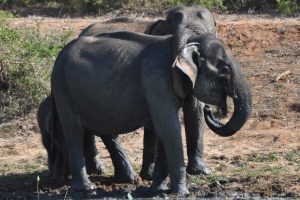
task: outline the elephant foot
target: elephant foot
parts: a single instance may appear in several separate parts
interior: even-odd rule
[[[146,166],[143,165],[140,173],[140,177],[144,180],[152,180],[153,178],[153,173],[155,164],[153,163],[150,164]]]
[[[150,187],[149,190],[149,191],[153,193],[163,191],[165,191],[169,189],[167,183],[167,181],[165,180],[161,182],[159,182],[153,181],[153,182]]]
[[[53,171],[51,178],[53,179],[60,180],[64,180],[65,179],[65,175],[63,171],[62,172],[63,167],[59,168],[60,167],[55,167],[55,169]]]
[[[203,160],[204,159],[198,159],[197,161],[191,162],[188,163],[187,170],[186,170],[188,174],[195,175],[200,175],[202,174],[207,175],[212,173],[211,169],[209,168]]]
[[[137,177],[135,173],[136,172],[130,171],[132,170],[128,171],[124,170],[126,171],[123,171],[115,172],[114,178],[114,182],[117,183],[137,183]]]
[[[178,185],[180,186],[172,187],[171,188],[171,192],[172,194],[187,195],[189,194],[189,190],[187,189],[186,185]]]
[[[93,158],[87,159],[86,164],[87,173],[90,174],[102,174],[104,172],[105,168],[105,167],[101,160],[99,156],[98,155]]]
[[[95,185],[86,177],[87,178],[83,178],[79,180],[73,179],[72,180],[71,185],[71,189],[75,191],[80,192],[87,191],[95,189]]]

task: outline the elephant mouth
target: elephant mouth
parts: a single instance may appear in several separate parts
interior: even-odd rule
[[[227,97],[226,102],[218,106],[221,114],[218,114],[218,112],[215,112],[213,108],[209,105],[205,105],[203,109],[204,113],[204,116],[206,123],[210,129],[218,135],[224,137],[232,136],[234,134],[243,126],[249,117],[251,113],[252,107],[252,102],[250,94],[247,87],[245,92],[247,95],[235,97],[232,98],[233,106],[233,111],[231,116],[229,120],[227,121],[228,112],[228,108],[231,108],[228,104]],[[223,123],[223,119],[224,119],[228,122]]]
[[[219,121],[221,124],[221,120],[223,122],[227,121],[226,119],[230,116],[232,115],[233,109],[233,103],[231,98],[229,97],[225,97],[221,104],[217,105],[205,104],[204,108],[203,108],[205,113],[206,112],[210,117],[216,121]]]

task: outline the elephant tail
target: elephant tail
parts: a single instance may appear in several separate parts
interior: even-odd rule
[[[50,128],[49,129],[49,133],[51,137],[51,151],[54,152],[55,150],[55,143],[54,145],[55,141],[54,138],[55,132],[54,134],[55,130],[55,123],[56,123],[55,121],[56,109],[54,97],[52,93],[52,91],[50,95],[51,102],[51,106],[50,111],[51,109],[51,119],[49,124]]]
[[[61,146],[63,142],[62,142],[63,140],[61,139],[62,135],[62,129],[58,113],[56,107],[56,105],[53,93],[51,91],[50,99],[51,97],[51,119],[50,127],[50,132],[49,132],[51,136],[51,149],[54,151],[56,151],[57,146]]]

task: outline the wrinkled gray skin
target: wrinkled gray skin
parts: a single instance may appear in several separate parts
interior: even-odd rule
[[[205,7],[197,5],[192,6],[178,6],[170,9],[165,20],[159,20],[148,27],[145,33],[151,35],[174,35],[173,45],[178,47],[174,49],[174,55],[177,55],[185,45],[188,38],[193,35],[197,35],[205,33],[216,35],[216,25],[215,20],[211,12]],[[203,128],[202,109],[203,105],[194,97],[191,95],[186,97],[183,103],[183,107],[184,121],[186,133],[187,149],[188,161],[187,172],[190,174],[211,174],[211,169],[206,164],[203,159],[203,138],[204,132]],[[151,129],[144,128],[144,138],[143,161],[142,167],[140,175],[143,179],[151,180],[153,174],[156,148],[157,144],[157,138]],[[94,23],[82,31],[79,36],[93,36],[104,32],[102,23]],[[118,18],[108,22],[108,23],[115,22],[136,22],[136,20],[127,18]],[[117,31],[116,28],[114,27],[113,31]]]
[[[177,55],[185,45],[188,38],[194,35],[198,35],[208,33],[216,35],[216,22],[211,12],[205,7],[197,5],[192,6],[178,6],[169,10],[165,20],[159,20],[153,24],[147,29],[146,34],[153,35],[174,35],[173,45],[177,47],[174,50],[174,54]],[[183,108],[184,122],[186,133],[187,150],[188,160],[187,172],[190,174],[211,174],[211,169],[206,164],[203,159],[203,142],[204,128],[202,113],[202,104],[192,95],[188,95],[183,102]],[[141,173],[141,178],[150,179],[152,174],[155,157],[155,152],[153,146],[154,138],[150,138],[155,134],[148,134],[150,130],[145,130],[144,141],[143,163]]]
[[[51,80],[52,92],[70,154],[70,167],[72,175],[72,182],[71,187],[76,190],[89,190],[95,187],[88,178],[84,160],[84,150],[83,143],[84,135],[88,132],[99,136],[125,133],[133,131],[140,127],[145,127],[154,131],[159,139],[158,152],[153,178],[152,189],[156,190],[164,187],[166,177],[170,172],[171,188],[172,193],[187,194],[186,179],[181,136],[181,128],[178,112],[186,96],[193,95],[204,103],[218,106],[225,111],[227,96],[232,96],[235,108],[232,118],[224,125],[216,121],[208,106],[205,118],[215,132],[224,137],[232,135],[242,127],[249,117],[251,110],[251,99],[249,89],[241,73],[239,64],[233,57],[226,53],[221,43],[212,35],[203,35],[189,38],[186,45],[178,57],[174,55],[173,36],[162,37],[126,32],[111,33],[101,34],[95,37],[79,37],[65,46],[58,56],[53,69]],[[173,57],[177,57],[174,63]]]
[[[41,102],[38,109],[37,118],[42,138],[42,142],[48,154],[48,162],[49,176],[53,178],[67,178],[70,176],[69,165],[69,156],[66,142],[63,133],[60,121],[55,109],[55,106],[53,102],[52,96],[48,96],[45,100]],[[102,141],[106,146],[111,156],[115,171],[114,178],[114,182],[125,183],[131,183],[135,182],[137,178],[124,151],[121,146],[120,142],[116,136],[106,135],[108,136],[101,136]],[[84,154],[88,173],[102,173],[104,170],[104,166],[100,159],[95,143],[95,136],[87,133],[84,137]]]

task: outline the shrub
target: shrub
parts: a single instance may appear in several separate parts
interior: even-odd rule
[[[18,115],[25,114],[31,111],[31,109],[36,108],[39,103],[45,96],[49,94],[50,86],[50,75],[54,61],[58,53],[70,38],[71,32],[66,32],[61,35],[55,36],[40,36],[38,29],[32,29],[26,28],[18,30],[19,29],[11,29],[6,21],[0,21],[0,62],[1,66],[0,75],[0,98],[0,109],[2,114],[5,114],[11,117]]]
[[[37,3],[46,7],[52,4],[58,5],[63,8],[76,13],[102,13],[116,9],[124,8],[141,9],[145,8],[148,9],[159,9],[175,5],[184,4],[189,5],[196,4],[200,4],[206,6],[212,10],[223,11],[248,11],[249,9],[253,10],[272,11],[276,8],[278,12],[287,15],[296,15],[299,10],[300,4],[299,0],[2,0],[0,3],[0,8],[4,5],[12,7],[17,6],[32,5],[36,5]]]
[[[170,0],[171,4],[176,5],[180,4],[184,4],[188,5],[197,4],[204,5],[210,9],[226,10],[226,8],[223,4],[223,1],[221,0]]]
[[[299,2],[298,4],[296,1],[297,0],[276,0],[276,1],[278,5],[277,9],[281,14],[289,16],[294,15],[296,15],[300,8]]]

